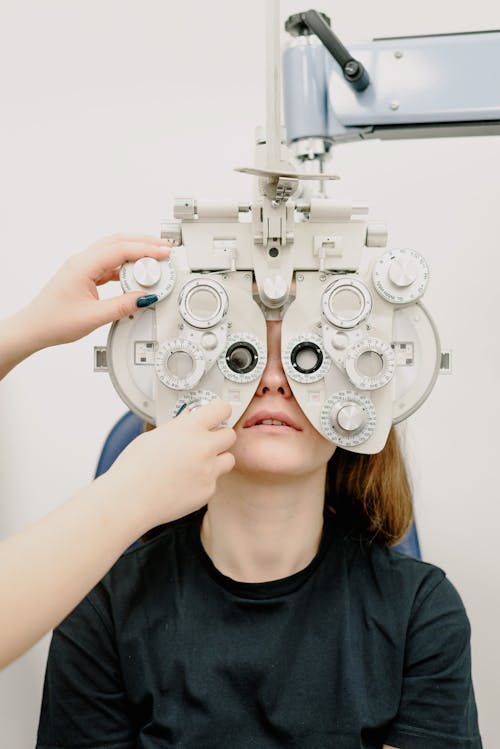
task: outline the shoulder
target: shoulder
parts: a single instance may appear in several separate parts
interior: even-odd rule
[[[461,746],[479,749],[481,745],[477,723],[477,714],[471,677],[470,624],[461,597],[442,569],[430,564],[406,557],[391,549],[374,552],[382,568],[391,570],[394,582],[406,591],[408,608],[403,616],[404,626],[401,633],[404,638],[401,696],[398,713],[390,728],[385,742],[391,746],[414,746],[436,747]]]
[[[437,566],[405,555],[390,548],[385,548],[382,552],[382,557],[391,570],[397,584],[410,589],[413,596],[412,617],[425,610],[430,609],[436,614],[440,611],[445,611],[453,610],[466,621],[465,610],[459,594],[444,570]]]
[[[342,556],[352,575],[359,577],[361,582],[364,580],[368,583],[379,582],[385,587],[394,587],[400,594],[404,591],[411,592],[417,598],[425,597],[432,589],[446,579],[446,573],[438,566],[404,554],[392,548],[375,541],[369,541],[346,534],[340,533],[333,539],[333,545],[340,545]]]
[[[407,556],[393,549],[374,542],[370,543],[349,537],[343,537],[341,541],[343,565],[349,586],[364,602],[365,607],[375,608],[381,611],[391,612],[401,620],[405,620],[407,626],[417,617],[421,617],[429,612],[435,620],[452,615],[455,621],[468,633],[469,625],[463,604],[457,591],[446,575],[445,571],[436,565]]]

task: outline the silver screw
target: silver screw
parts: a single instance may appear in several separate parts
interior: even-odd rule
[[[304,278],[303,274],[297,274],[296,277],[296,281],[301,282],[305,279]]]
[[[401,59],[402,58],[404,53],[400,50],[396,50],[394,53],[394,57],[397,59]]]
[[[398,101],[397,100],[393,100],[390,104],[390,109],[394,111],[398,110],[400,105]]]

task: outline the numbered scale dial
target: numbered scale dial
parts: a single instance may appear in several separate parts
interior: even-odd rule
[[[157,296],[159,301],[169,295],[174,287],[176,280],[176,274],[175,269],[171,261],[167,259],[159,261],[153,258],[145,257],[133,262],[128,262],[123,265],[120,270],[120,282],[124,292],[139,291],[149,294],[153,294]]]
[[[352,448],[367,441],[374,431],[376,426],[376,414],[374,405],[368,397],[350,390],[346,390],[335,393],[326,400],[321,410],[320,421],[322,432],[333,443],[341,447]]]
[[[188,340],[180,338],[160,344],[155,357],[155,367],[158,378],[165,386],[175,390],[191,390],[198,384],[205,371],[205,357],[201,349],[195,344]]]
[[[188,410],[192,410],[200,406],[207,404],[212,401],[220,398],[221,397],[209,390],[195,390],[184,394],[177,400],[172,411],[172,417],[176,417],[186,406]]]
[[[395,355],[390,345],[381,339],[373,337],[364,337],[349,348],[346,353],[345,365],[348,376],[354,386],[361,390],[374,390],[382,388],[390,382],[395,372]]]
[[[418,252],[403,249],[384,253],[375,264],[373,270],[373,282],[377,291],[382,298],[391,303],[400,305],[412,303],[421,298],[427,287],[429,276],[428,266],[424,258]]]

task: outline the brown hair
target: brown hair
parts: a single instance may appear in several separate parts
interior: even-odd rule
[[[378,541],[386,545],[392,545],[402,538],[410,526],[413,516],[412,495],[408,476],[395,430],[391,427],[385,447],[378,453],[369,455],[354,453],[338,448],[328,463],[325,494],[325,506],[333,512],[340,525],[349,532],[365,539]]]

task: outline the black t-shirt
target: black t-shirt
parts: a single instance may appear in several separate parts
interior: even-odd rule
[[[469,622],[458,594],[440,569],[373,543],[367,544],[341,533],[327,515],[319,551],[307,567],[287,578],[261,583],[239,583],[219,573],[204,550],[200,540],[201,510],[170,526],[156,538],[128,552],[54,633],[47,668],[37,748],[42,749],[272,749],[287,747],[302,749],[380,749],[384,743],[403,749],[481,749],[470,670]]]

